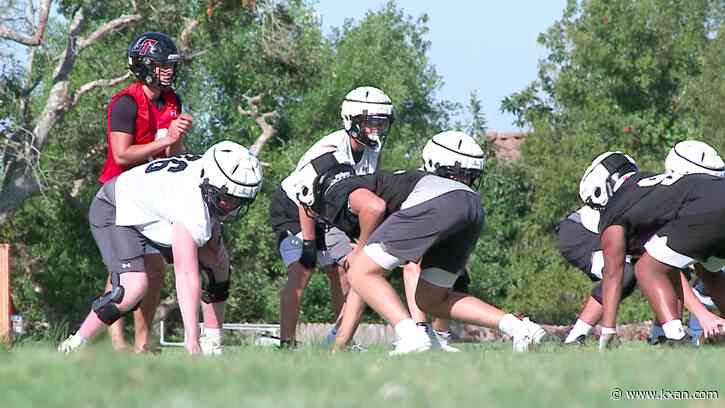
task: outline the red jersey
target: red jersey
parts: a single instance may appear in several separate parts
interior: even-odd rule
[[[155,135],[159,129],[168,129],[170,124],[180,113],[177,96],[172,90],[162,91],[161,98],[163,98],[164,104],[160,111],[143,91],[143,84],[139,81],[135,81],[112,97],[107,112],[107,140],[108,146],[107,159],[99,179],[102,184],[117,176],[127,169],[118,165],[114,159],[110,141],[111,127],[111,112],[116,101],[123,96],[128,95],[134,99],[137,109],[134,138],[132,144],[136,145],[149,143],[155,140]]]

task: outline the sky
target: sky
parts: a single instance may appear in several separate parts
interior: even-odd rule
[[[544,56],[546,50],[537,43],[536,38],[562,16],[566,0],[406,0],[398,0],[396,4],[408,14],[416,17],[427,13],[429,31],[428,38],[431,42],[429,56],[439,75],[443,77],[444,85],[436,97],[468,105],[470,93],[475,90],[482,102],[488,128],[499,131],[510,131],[518,129],[512,124],[513,116],[500,112],[500,102],[504,97],[521,90],[536,78],[538,60]],[[387,0],[319,0],[316,7],[321,19],[324,32],[329,34],[331,27],[340,27],[348,17],[360,22],[368,10],[379,10]]]

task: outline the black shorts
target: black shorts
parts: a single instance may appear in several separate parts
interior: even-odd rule
[[[601,277],[595,276],[592,272],[592,254],[601,250],[600,236],[592,232],[585,228],[582,224],[567,218],[559,223],[558,233],[559,241],[559,249],[562,256],[570,263],[582,271],[593,281],[599,281]]]
[[[686,215],[671,221],[660,228],[653,237],[649,239],[645,245],[647,252],[656,259],[664,263],[677,268],[683,268],[697,261],[707,264],[709,259],[714,258],[725,260],[725,209],[702,214]],[[725,263],[720,261],[713,263],[714,267],[706,269],[713,271],[719,270],[717,263]]]
[[[365,251],[377,264],[388,270],[408,262],[421,262],[422,278],[426,278],[426,269],[438,269],[456,275],[463,271],[469,256],[475,247],[484,223],[484,212],[480,205],[480,195],[464,190],[455,190],[408,208],[397,211],[388,217],[369,238]]]

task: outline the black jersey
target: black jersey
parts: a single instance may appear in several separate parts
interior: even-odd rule
[[[386,205],[386,217],[398,210],[412,192],[418,182],[424,177],[431,174],[426,172],[417,170],[409,170],[407,171],[380,171],[370,175],[354,176],[336,183],[325,195],[325,204],[322,217],[326,222],[340,228],[353,238],[359,232],[356,217],[348,210],[348,203],[349,195],[354,191],[361,188],[369,190],[385,201]]]
[[[679,218],[712,213],[725,209],[725,179],[703,174],[678,175],[673,173],[658,174],[642,172],[630,177],[615,194],[602,213],[598,230],[602,232],[611,225],[620,225],[625,227],[628,240],[636,239],[645,240],[666,224]]]

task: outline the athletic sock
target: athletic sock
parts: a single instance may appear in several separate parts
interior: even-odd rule
[[[592,330],[592,326],[585,322],[580,319],[578,319],[565,340],[565,343],[568,343],[576,341],[578,337],[582,335],[587,336],[590,332]]]
[[[521,330],[523,324],[522,321],[517,318],[511,314],[505,314],[501,319],[498,326],[500,331],[505,334],[513,337],[515,333]]]
[[[223,331],[219,328],[210,328],[204,327],[203,333],[205,337],[216,338],[221,337]]]
[[[686,334],[686,333],[680,319],[674,319],[662,325],[663,330],[667,338],[675,340],[679,340],[683,338]]]

